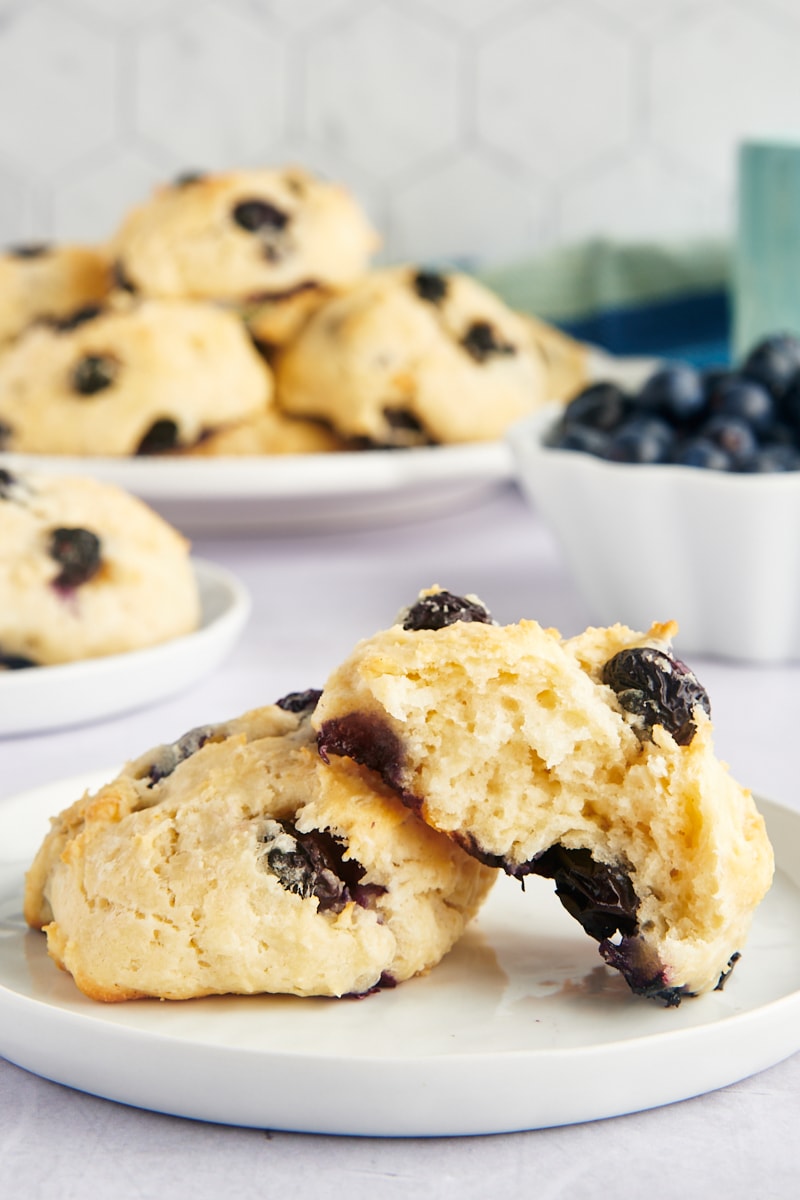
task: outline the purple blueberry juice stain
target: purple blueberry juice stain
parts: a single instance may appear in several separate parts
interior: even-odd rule
[[[320,756],[327,764],[331,755],[349,758],[377,772],[387,785],[405,798],[406,794],[402,785],[404,753],[401,741],[388,725],[375,716],[359,712],[354,712],[339,718],[333,718],[323,723],[318,734],[317,743]],[[410,797],[416,806],[420,803],[416,798]]]
[[[537,875],[554,881],[556,895],[565,909],[599,945],[599,952],[607,964],[620,972],[633,993],[660,1002],[669,1008],[678,1005],[683,997],[691,994],[685,988],[670,986],[663,964],[638,933],[638,899],[631,880],[631,868],[624,864],[606,864],[595,859],[586,848],[569,848],[556,844],[526,863],[515,865],[509,863],[500,856],[485,852],[471,835],[460,834],[455,839],[462,848],[487,866],[501,869],[524,884],[526,876]]]
[[[354,903],[367,908],[373,899],[387,891],[381,885],[361,883],[366,870],[357,860],[345,857],[347,846],[345,842],[325,831],[315,830],[302,833],[288,820],[271,820],[263,841],[267,848],[265,855],[267,869],[273,874],[284,889],[305,898],[314,897],[318,900],[318,911],[340,913],[348,903]]]

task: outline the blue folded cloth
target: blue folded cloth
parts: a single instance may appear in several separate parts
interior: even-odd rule
[[[619,355],[642,355],[675,358],[701,366],[728,364],[731,360],[731,300],[732,250],[727,243],[708,241],[680,245],[622,244],[600,239],[557,250],[538,259],[477,271],[477,276],[517,309],[538,315],[577,337]]]

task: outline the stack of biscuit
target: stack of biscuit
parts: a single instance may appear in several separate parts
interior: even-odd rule
[[[510,423],[555,398],[566,399],[586,382],[586,349],[544,322],[511,311],[497,295],[464,273],[427,270],[416,266],[376,269],[372,260],[381,239],[348,190],[295,167],[184,175],[129,212],[107,246],[21,246],[0,257],[0,449],[28,453],[123,456],[140,454],[271,455],[483,441],[501,437]]]
[[[735,782],[714,752],[708,695],[694,675],[671,651],[672,623],[638,633],[619,625],[567,639],[531,620],[499,626],[477,596],[460,597],[436,587],[422,593],[391,627],[361,641],[321,689],[295,693],[229,722],[201,727],[141,755],[96,794],[86,794],[54,819],[27,875],[24,912],[29,925],[45,930],[49,953],[85,994],[104,1002],[148,996],[182,999],[217,993],[344,996],[395,985],[435,966],[458,939],[501,871],[521,881],[538,875],[554,881],[556,895],[634,994],[670,1006],[722,987],[744,948],[753,913],[771,884],[774,855],[750,793]]]

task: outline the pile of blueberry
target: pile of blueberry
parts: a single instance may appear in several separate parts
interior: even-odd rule
[[[569,403],[547,443],[555,448],[579,450],[611,461],[646,464],[671,463],[731,472],[765,473],[800,470],[800,337],[782,333],[761,341],[737,368],[699,370],[685,363],[669,363],[649,377],[637,393],[629,394],[613,383],[603,382],[588,386]]]

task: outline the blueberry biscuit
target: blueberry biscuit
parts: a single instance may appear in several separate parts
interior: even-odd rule
[[[621,626],[589,630],[569,641],[531,621],[497,626],[479,601],[431,589],[388,630],[362,642],[327,682],[313,719],[323,757],[332,762],[345,755],[373,769],[414,811],[484,861],[520,879],[537,874],[553,879],[563,905],[598,942],[604,961],[620,970],[633,991],[669,1003],[719,987],[742,950],[753,912],[770,885],[774,861],[763,822],[750,797],[714,755],[708,697],[694,676],[670,651],[675,624],[656,625],[644,636]]]
[[[192,446],[209,433],[267,410],[272,398],[272,373],[254,347],[237,317],[206,303],[187,301],[147,300],[85,309],[58,323],[30,327],[0,361],[0,448],[13,451],[52,454],[124,456],[178,450]]]
[[[287,993],[302,996],[341,996],[393,985],[433,966],[453,945],[488,891],[495,874],[420,821],[378,781],[352,763],[328,769],[319,761],[308,716],[319,693],[298,693],[229,722],[193,730],[177,741],[144,754],[107,785],[57,816],[27,875],[24,912],[29,925],[45,928],[50,956],[72,974],[79,989],[96,1000],[113,1001],[148,996],[181,999],[221,993]]]
[[[444,274],[404,267],[374,272],[344,294],[320,307],[294,341],[275,359],[277,402],[287,413],[323,419],[344,437],[379,446],[405,446],[495,439],[511,424],[549,399],[545,371],[526,322],[480,283],[461,273]]]
[[[244,456],[328,453],[345,449],[346,444],[327,427],[317,422],[287,416],[275,408],[271,408],[262,414],[226,428],[205,438],[188,452],[191,456]]]
[[[344,187],[318,179],[298,167],[258,169],[183,176],[170,185],[160,187],[150,199],[130,213],[114,240],[118,274],[123,285],[150,296],[203,298],[229,302],[243,311],[256,339],[268,345],[279,345],[288,340],[322,300],[350,286],[366,269],[379,240],[358,204]]]
[[[68,662],[144,648],[193,631],[199,623],[199,598],[186,540],[145,504],[115,486],[90,479],[11,472],[0,467],[0,670]]]
[[[87,305],[101,302],[112,288],[111,258],[105,248],[85,245],[64,245],[30,244],[10,248],[0,255],[0,345],[12,341],[29,323],[39,319],[61,319]]]

